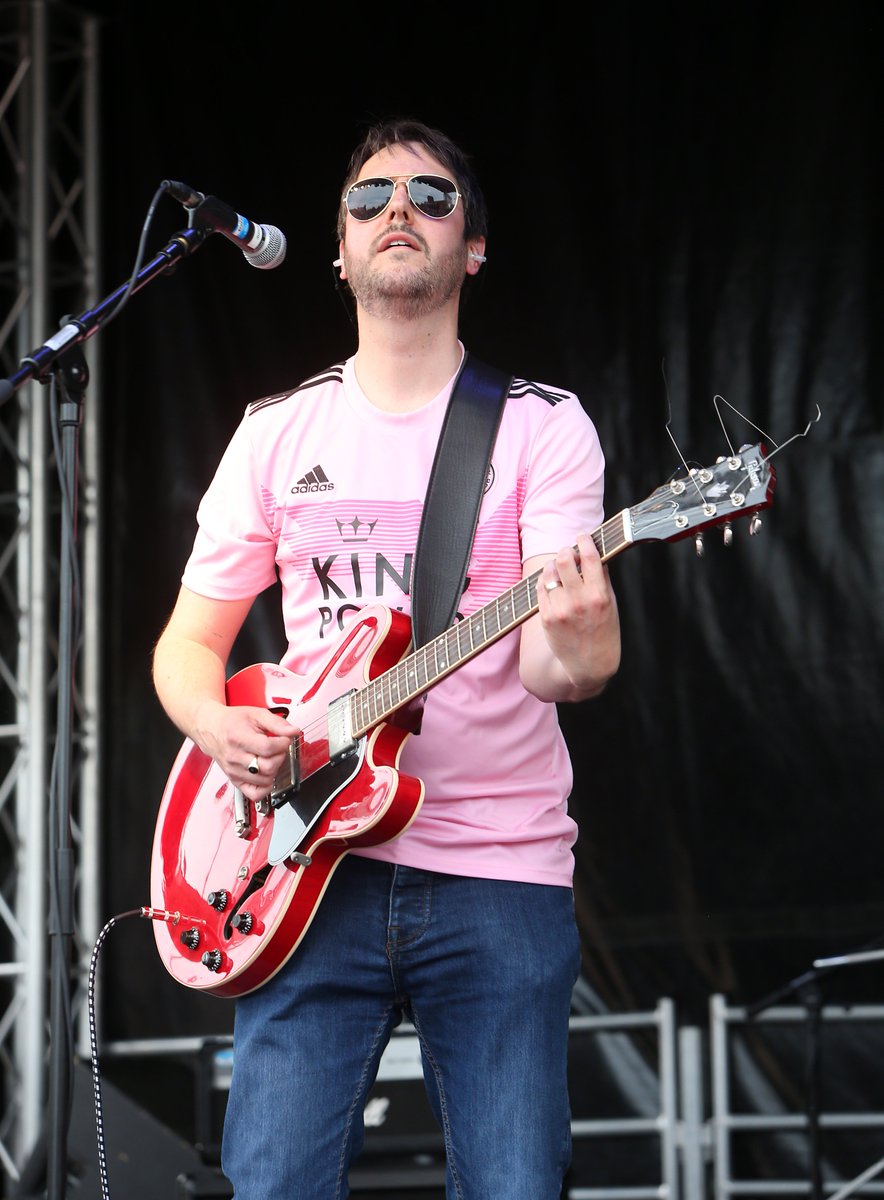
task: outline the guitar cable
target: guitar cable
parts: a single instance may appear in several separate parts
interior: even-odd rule
[[[174,921],[180,919],[180,914],[145,906],[116,915],[109,919],[98,935],[91,955],[87,981],[87,1003],[89,1035],[99,1177],[102,1200],[110,1200],[106,1148],[104,1134],[100,1065],[98,1051],[97,1023],[95,1009],[95,982],[99,956],[108,935],[117,922],[130,917],[144,917],[157,920]]]

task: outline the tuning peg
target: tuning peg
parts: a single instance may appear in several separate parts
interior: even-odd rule
[[[732,523],[728,521],[724,523],[722,530],[723,543],[725,547],[731,547],[733,540],[733,532]]]
[[[751,518],[749,526],[749,532],[751,536],[756,535],[760,530],[762,526],[762,521],[759,515],[756,513]]]
[[[704,552],[704,536],[701,530],[695,536],[695,548],[697,557],[702,559]]]

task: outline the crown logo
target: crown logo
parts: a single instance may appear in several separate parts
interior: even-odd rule
[[[335,518],[337,527],[342,540],[345,544],[362,543],[367,542],[377,522],[377,519],[367,522],[361,521],[357,516],[351,521],[343,522]]]

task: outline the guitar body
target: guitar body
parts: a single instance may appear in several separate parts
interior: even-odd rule
[[[187,739],[181,747],[164,790],[156,826],[151,859],[151,904],[173,916],[154,925],[158,951],[167,971],[183,985],[215,996],[236,997],[261,986],[287,961],[304,936],[338,864],[350,849],[391,841],[409,826],[424,799],[422,782],[399,772],[396,765],[409,732],[382,721],[359,741],[356,752],[338,762],[329,762],[327,716],[328,704],[384,672],[400,660],[410,644],[409,618],[378,605],[364,609],[312,678],[303,678],[272,664],[251,665],[228,680],[227,697],[229,704],[262,706],[284,713],[302,732],[301,759],[305,775],[294,801],[262,813],[242,797],[216,764]],[[271,851],[271,839],[279,843],[281,830],[285,857]],[[290,845],[285,839],[288,825],[300,839]]]

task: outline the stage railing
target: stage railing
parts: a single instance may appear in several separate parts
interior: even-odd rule
[[[881,1195],[884,1190],[884,1123],[884,1111],[835,1109],[827,1092],[827,1064],[836,1060],[827,1056],[820,1040],[825,1036],[829,1053],[837,1049],[837,1070],[830,1074],[848,1082],[851,1071],[844,1048],[835,1045],[834,1035],[838,1028],[867,1026],[865,1039],[854,1035],[851,1053],[856,1057],[857,1071],[868,1069],[871,1094],[877,1069],[879,1094],[882,1057],[869,1043],[884,1050],[884,1005],[821,1006],[818,1025],[805,1005],[776,1005],[751,1016],[746,1008],[731,1006],[721,994],[710,999],[711,1127],[715,1200],[729,1200],[733,1197],[802,1195],[842,1200],[851,1195]],[[849,1089],[841,1087],[837,1097],[843,1102]],[[880,1137],[862,1137],[879,1129]],[[853,1134],[849,1145],[844,1135]]]

